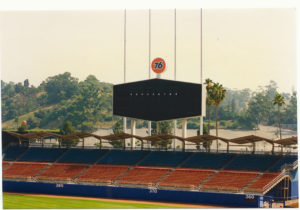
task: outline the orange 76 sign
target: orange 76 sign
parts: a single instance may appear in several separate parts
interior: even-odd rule
[[[154,72],[159,74],[163,72],[164,71],[166,67],[166,63],[165,63],[164,59],[160,58],[155,58],[152,62],[151,67]]]

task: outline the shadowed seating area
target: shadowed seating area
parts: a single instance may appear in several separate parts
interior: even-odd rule
[[[234,156],[234,154],[228,154],[200,153],[195,153],[184,162],[181,167],[184,168],[192,168],[211,169],[218,169],[222,167],[226,162]]]
[[[157,152],[152,152],[144,159],[142,161],[139,165],[142,166],[175,166],[177,165],[187,157],[187,156],[191,154],[187,152],[171,152],[155,151]]]
[[[11,161],[15,160],[18,156],[20,154],[24,152],[28,147],[18,146],[11,146],[7,148],[3,153],[3,160]]]
[[[58,148],[46,148],[30,147],[19,159],[19,161],[28,161],[47,162],[54,162],[62,153],[66,151],[66,149]]]
[[[63,154],[61,158],[59,158],[58,162],[63,163],[93,163],[97,161],[101,156],[107,152],[107,150],[91,149],[71,149],[67,151],[67,152]]]
[[[133,165],[137,163],[140,159],[148,153],[150,152],[148,151],[134,151],[116,150],[111,150],[97,163],[99,164],[103,164],[122,165]]]
[[[278,162],[269,169],[269,171],[273,172],[277,172],[281,171],[281,169],[285,164],[290,165],[294,164],[295,160],[296,162],[298,158],[296,157],[298,156],[283,156]]]
[[[264,171],[274,163],[280,158],[280,156],[270,155],[238,155],[224,168],[227,170],[238,170],[257,171]]]

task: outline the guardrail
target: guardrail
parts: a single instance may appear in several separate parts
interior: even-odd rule
[[[264,192],[270,187],[274,184],[280,179],[286,175],[286,174],[287,173],[283,172],[281,173],[274,179],[265,186],[262,188],[263,193]]]
[[[56,148],[66,148],[87,149],[99,149],[120,150],[135,150],[156,151],[173,151],[180,152],[184,150],[181,149],[183,148],[174,148],[176,149],[170,148],[150,148],[132,147],[134,148],[128,147],[123,148],[125,147],[116,148],[109,146],[102,146],[101,148],[98,146],[83,146],[85,147],[79,146],[71,146],[71,147],[64,145],[58,146],[60,145],[54,144],[43,144],[45,145],[33,143],[35,144],[30,144],[29,147],[35,147]],[[185,149],[184,151],[187,152],[198,152],[219,153],[225,153],[242,154],[261,154],[288,155],[292,155],[296,156],[299,154],[296,152],[276,152],[272,153],[271,151],[257,151],[253,153],[253,151],[230,150],[219,150],[213,149],[207,150],[202,148],[200,149]]]

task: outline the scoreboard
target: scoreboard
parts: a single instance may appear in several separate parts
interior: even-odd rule
[[[114,85],[113,90],[113,114],[120,116],[153,121],[159,121],[190,117],[200,116],[202,109],[202,85],[200,84],[161,79],[151,79],[142,81]]]

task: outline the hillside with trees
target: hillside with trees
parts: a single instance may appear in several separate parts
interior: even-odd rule
[[[29,81],[25,79],[24,84],[20,83],[15,84],[11,82],[7,83],[1,80],[2,105],[2,116],[3,128],[14,129],[23,120],[27,121],[28,129],[40,128],[45,129],[60,129],[65,121],[70,121],[77,130],[92,131],[96,129],[99,123],[108,121],[112,121],[112,84],[100,82],[95,76],[90,75],[83,81],[79,82],[77,78],[72,77],[70,73],[66,72],[46,79],[37,87],[29,86]],[[7,122],[15,122],[13,123],[5,123]]]
[[[2,111],[2,126],[4,130],[16,130],[20,127],[23,120],[27,120],[27,129],[49,129],[59,131],[68,120],[76,130],[92,132],[103,126],[111,127],[122,118],[112,115],[112,84],[101,82],[93,75],[89,75],[85,80],[81,81],[74,77],[68,72],[46,78],[38,87],[32,86],[27,78],[23,83],[17,83],[1,81]],[[284,100],[283,104],[274,103],[274,98],[278,92],[278,88],[276,83],[272,80],[266,87],[260,87],[256,92],[249,89],[237,90],[232,90],[210,80],[214,93],[222,93],[217,90],[221,87],[223,93],[227,93],[221,99],[215,96],[206,100],[207,105],[206,116],[204,119],[205,124],[208,128],[213,129],[217,126],[221,128],[230,129],[243,129],[248,130],[259,129],[260,124],[267,125],[278,126],[278,116],[280,116],[280,126],[292,125],[292,129],[296,129],[297,121],[297,99],[296,92],[291,93],[280,93]],[[188,121],[188,129],[199,129],[199,118],[190,118]],[[137,120],[137,128],[147,127],[147,122],[142,120]],[[166,123],[165,127],[168,133],[172,126]],[[181,127],[181,121],[178,119],[178,126]]]

